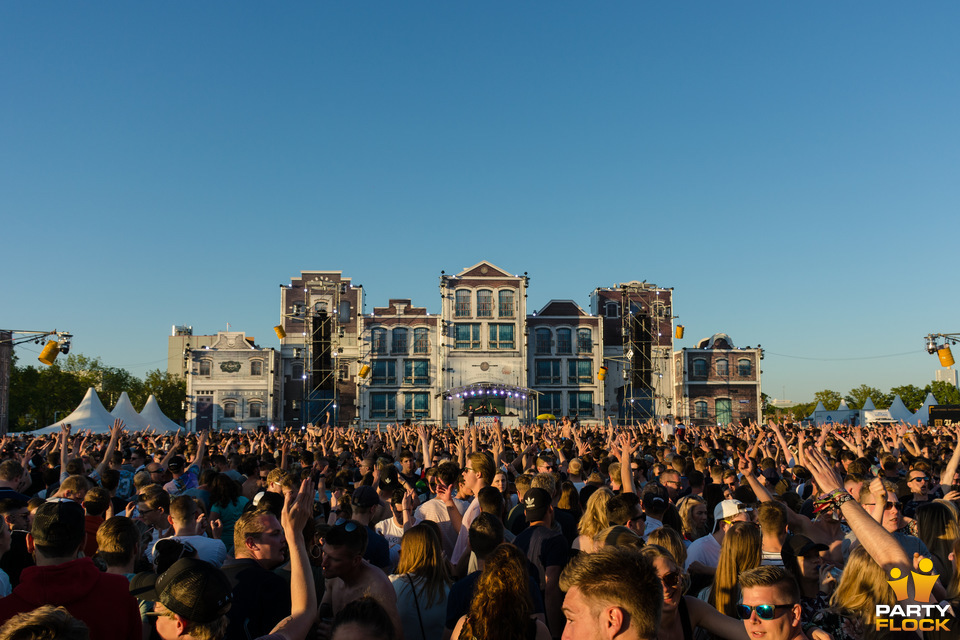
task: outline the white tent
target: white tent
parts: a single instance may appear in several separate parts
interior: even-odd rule
[[[31,432],[37,435],[60,432],[60,423],[70,424],[72,428],[72,433],[76,434],[81,430],[91,430],[95,433],[108,433],[115,419],[103,406],[94,388],[90,387],[78,407],[70,414],[53,425]]]
[[[888,410],[893,419],[907,423],[915,421],[913,412],[906,407],[899,395],[895,395],[891,404]]]
[[[914,414],[913,419],[914,422],[918,420],[925,425],[929,423],[929,410],[930,406],[939,404],[932,393],[928,393],[923,404],[919,410]]]
[[[864,403],[861,409],[863,411],[872,411],[876,409],[871,397],[868,397]]]
[[[813,412],[808,418],[818,425],[835,423],[837,424],[846,422],[850,424],[853,424],[857,415],[857,411],[849,409],[843,400],[837,410],[831,411],[826,410],[821,400],[817,405]]]
[[[182,427],[165,416],[159,406],[153,394],[151,394],[140,413],[140,419],[158,432],[163,432],[176,431]]]
[[[125,427],[128,431],[139,431],[146,428],[146,423],[134,407],[129,398],[126,391],[122,392],[118,401],[111,414],[116,418],[123,420]]]

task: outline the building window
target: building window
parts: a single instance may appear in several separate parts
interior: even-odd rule
[[[387,333],[385,328],[374,328],[372,331],[372,354],[383,355],[387,353]]]
[[[515,316],[514,301],[514,292],[511,290],[502,290],[498,292],[498,305],[499,317],[504,318],[511,318]]]
[[[727,359],[720,359],[716,361],[716,372],[718,376],[729,377],[729,364]]]
[[[556,385],[561,384],[560,360],[550,360],[541,359],[536,360],[535,371],[535,385]]]
[[[408,330],[405,328],[395,328],[392,332],[391,354],[407,354],[407,338]]]
[[[429,333],[427,328],[416,328],[414,331],[414,354],[425,354],[429,353]]]
[[[568,361],[568,385],[590,384],[592,381],[592,361],[588,360],[576,360],[572,359]]]
[[[236,418],[236,406],[237,406],[235,402],[228,402],[223,404],[223,414],[225,418]]]
[[[571,406],[571,413],[577,416],[594,416],[593,396],[593,392],[573,392],[570,394]]]
[[[744,377],[750,377],[752,374],[752,362],[748,359],[738,359],[738,372],[739,376]]]
[[[426,385],[429,384],[429,360],[404,360],[404,375],[403,380],[404,384]]]
[[[471,292],[468,290],[457,290],[455,293],[455,317],[471,317]]]
[[[303,364],[299,362],[292,363],[291,371],[291,375],[293,379],[301,379],[303,376]]]
[[[557,415],[563,413],[562,404],[562,392],[545,392],[540,394],[538,401],[538,410],[540,414],[548,414]]]
[[[608,318],[615,318],[619,317],[619,304],[615,301],[607,301],[604,306],[604,315]]]
[[[251,376],[257,377],[262,376],[262,372],[263,362],[256,360],[250,362],[250,372]]]
[[[199,375],[204,376],[210,376],[211,372],[212,364],[210,360],[201,360],[199,364]]]
[[[493,298],[492,291],[488,290],[477,290],[477,317],[493,317]]]
[[[417,393],[404,393],[404,417],[408,418],[421,419],[429,417],[429,393],[415,392]]]
[[[557,354],[572,354],[572,330],[568,328],[560,328],[556,330],[557,336]]]
[[[387,360],[372,360],[372,366],[371,385],[396,385],[396,361],[391,359]]]
[[[717,424],[724,425],[728,424],[733,421],[731,400],[726,398],[718,398],[715,402]]]
[[[708,410],[706,401],[697,401],[695,404],[695,418],[708,418]]]
[[[258,402],[251,402],[249,406],[249,418],[261,418],[262,404]]]
[[[481,325],[477,323],[455,323],[455,348],[462,349],[476,350],[481,348],[480,327]]]
[[[396,395],[391,393],[371,393],[371,418],[377,419],[394,418],[396,415]]]
[[[514,328],[514,324],[489,324],[489,349],[515,349]]]
[[[703,377],[707,376],[707,363],[705,359],[701,358],[697,358],[692,361],[693,366],[692,375],[699,377]]]
[[[577,329],[577,353],[589,353],[593,351],[592,332],[590,329]]]
[[[548,355],[551,353],[552,339],[550,330],[546,328],[540,328],[535,330],[535,353],[539,355]]]

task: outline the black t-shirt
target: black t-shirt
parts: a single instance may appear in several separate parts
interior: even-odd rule
[[[526,554],[530,562],[534,564],[538,573],[537,579],[541,589],[545,588],[545,570],[551,567],[564,567],[568,560],[569,546],[564,536],[560,533],[541,525],[529,526],[516,537],[514,544]]]

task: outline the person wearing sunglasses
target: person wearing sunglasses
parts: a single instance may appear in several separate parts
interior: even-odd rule
[[[882,525],[885,530],[890,532],[911,559],[916,552],[925,557],[929,557],[930,553],[925,544],[917,537],[909,534],[904,530],[903,506],[896,494],[896,485],[886,480],[875,478],[870,484],[862,486],[859,502],[866,512]],[[845,563],[849,556],[851,551],[857,542],[857,534],[852,530],[842,541],[841,550]]]
[[[762,566],[740,574],[740,582],[742,593],[742,603],[737,605],[737,611],[749,636],[766,640],[803,640],[807,638],[802,629],[799,587],[791,575],[781,567],[771,566]]]

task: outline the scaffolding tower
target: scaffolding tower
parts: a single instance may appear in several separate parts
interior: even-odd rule
[[[623,375],[625,380],[621,415],[627,423],[658,418],[661,409],[670,409],[672,395],[664,393],[665,364],[669,357],[669,345],[667,349],[667,359],[662,352],[663,330],[665,324],[668,333],[667,344],[672,331],[672,313],[669,296],[661,296],[661,289],[655,285],[644,283],[621,283],[621,330],[624,359]],[[666,384],[670,384],[669,375]]]

